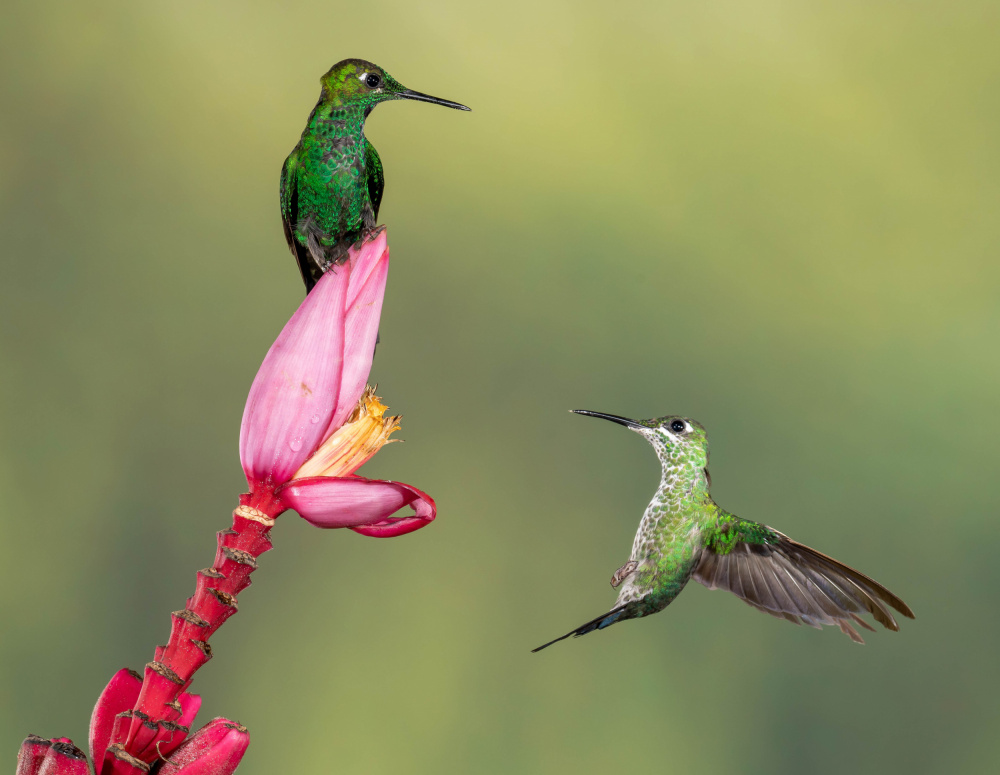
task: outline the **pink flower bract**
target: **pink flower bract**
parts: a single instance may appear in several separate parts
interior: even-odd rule
[[[416,488],[393,481],[363,479],[353,474],[398,428],[398,418],[382,418],[385,407],[365,388],[372,364],[389,265],[385,230],[381,230],[350,251],[346,262],[330,269],[303,301],[268,352],[251,387],[241,426],[240,457],[253,496],[277,500],[280,507],[296,509],[308,522],[321,527],[347,527],[366,535],[389,537],[411,532],[433,521],[437,510],[432,499]],[[390,515],[407,506],[413,509],[413,515],[395,518]]]

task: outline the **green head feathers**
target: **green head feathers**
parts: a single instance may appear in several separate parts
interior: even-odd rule
[[[322,93],[321,101],[326,101],[337,107],[355,106],[364,108],[366,114],[381,102],[399,99],[409,99],[429,102],[460,110],[470,110],[466,106],[408,89],[397,81],[382,68],[375,64],[361,59],[345,59],[335,65],[321,77]]]
[[[704,468],[708,463],[708,443],[706,429],[699,423],[689,418],[673,415],[645,420],[633,420],[619,416],[585,410],[571,410],[575,413],[605,419],[629,428],[644,436],[654,448],[662,463],[683,461],[694,468]]]

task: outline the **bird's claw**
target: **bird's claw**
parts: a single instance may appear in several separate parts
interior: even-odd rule
[[[638,564],[635,560],[630,560],[618,569],[617,569],[613,575],[610,583],[613,588],[617,588],[624,580],[628,576],[635,570]]]

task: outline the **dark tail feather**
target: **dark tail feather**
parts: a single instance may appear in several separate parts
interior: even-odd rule
[[[317,266],[312,253],[309,248],[294,241],[294,237],[289,237],[289,244],[293,254],[297,261],[307,294],[312,290],[322,273]]]
[[[533,654],[571,636],[577,637],[608,626],[618,620],[621,613],[627,606],[620,606],[586,623],[562,636],[532,650]]]

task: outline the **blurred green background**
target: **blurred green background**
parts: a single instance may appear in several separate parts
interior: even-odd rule
[[[704,773],[985,772],[1000,758],[998,399],[1000,392],[1000,58],[1000,5],[984,2],[519,2],[494,3],[6,2],[0,27],[0,531],[0,748],[8,772],[25,734],[67,735],[83,746],[91,707],[104,682],[123,664],[140,669],[163,640],[244,487],[236,447],[244,399],[260,359],[303,294],[283,239],[277,204],[278,172],[317,98],[319,75],[343,56],[371,58],[408,86],[471,105],[470,115],[410,102],[379,107],[367,126],[388,170],[382,220],[389,224],[393,262],[373,379],[392,410],[404,413],[402,444],[388,447],[362,473],[412,482],[438,499],[439,521],[414,535],[386,541],[312,529],[292,512],[282,517],[238,615],[212,639],[217,657],[196,679],[205,719],[225,714],[249,725],[253,741],[240,772],[455,773],[678,771]],[[709,428],[716,500],[868,572],[903,597],[919,617],[858,647],[835,630],[812,631],[762,616],[732,597],[693,585],[665,613],[531,655],[529,649],[604,611],[615,598],[607,579],[627,557],[638,520],[659,476],[652,451],[624,429],[566,413],[575,407],[642,417],[685,412]]]

